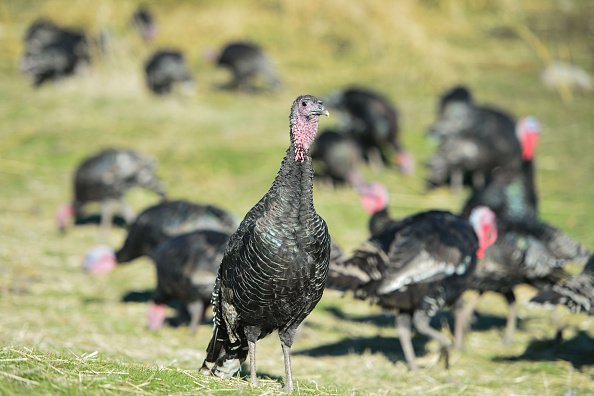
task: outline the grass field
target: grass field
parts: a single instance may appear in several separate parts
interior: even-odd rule
[[[182,327],[151,332],[144,328],[146,304],[120,302],[125,292],[151,289],[155,283],[152,265],[144,258],[105,277],[91,279],[80,270],[84,252],[101,241],[96,227],[82,227],[62,236],[55,229],[54,212],[58,205],[70,199],[70,177],[77,162],[104,146],[132,147],[159,160],[158,172],[171,196],[218,204],[240,217],[267,191],[288,145],[288,114],[291,101],[302,92],[321,96],[352,82],[380,89],[398,105],[403,116],[404,142],[417,158],[417,173],[405,178],[392,171],[365,169],[366,177],[389,184],[392,211],[398,216],[429,208],[459,209],[464,199],[445,190],[424,193],[422,164],[433,148],[423,134],[434,118],[437,94],[454,83],[464,82],[473,88],[477,101],[497,104],[519,115],[535,114],[545,126],[536,158],[542,217],[560,227],[590,248],[594,247],[594,102],[592,94],[574,95],[546,90],[539,79],[540,70],[552,59],[571,61],[594,72],[594,4],[588,1],[434,0],[373,1],[171,1],[149,2],[159,22],[159,39],[151,45],[143,44],[127,23],[137,3],[130,1],[35,1],[3,0],[0,9],[0,394],[274,394],[281,391],[282,352],[276,335],[258,343],[260,389],[252,389],[244,379],[218,380],[198,375],[212,326],[203,324],[194,338]],[[501,297],[489,295],[480,303],[478,320],[463,352],[454,351],[450,371],[436,363],[437,345],[420,337],[414,340],[422,371],[407,372],[391,316],[370,305],[329,291],[304,325],[294,346],[293,370],[298,394],[505,395],[594,395],[594,326],[587,317],[559,309],[559,316],[569,324],[564,343],[554,346],[550,312],[521,305],[519,331],[513,344],[505,347],[500,341],[506,308]],[[64,24],[85,27],[91,34],[108,33],[109,49],[85,74],[34,90],[18,70],[24,32],[31,21],[42,14]],[[228,76],[202,60],[203,51],[239,37],[259,41],[275,60],[286,85],[279,94],[259,96],[215,91],[213,87]],[[196,95],[155,98],[148,94],[143,84],[142,63],[151,51],[164,46],[183,49],[197,80]],[[316,185],[315,206],[327,222],[334,239],[349,252],[367,237],[366,218],[354,192]],[[136,189],[126,198],[137,211],[157,201],[157,197]],[[114,229],[108,242],[117,247],[126,234]],[[451,317],[446,313],[435,320],[437,326],[451,327]],[[534,291],[519,288],[520,301],[527,302]],[[321,121],[321,128],[337,123],[336,116]]]

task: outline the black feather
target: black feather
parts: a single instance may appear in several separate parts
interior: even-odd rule
[[[21,60],[21,71],[31,79],[34,86],[39,86],[48,81],[54,81],[73,74],[82,66],[91,62],[88,40],[83,32],[72,29],[61,27],[46,19],[38,19],[28,28],[24,40],[25,52]]]
[[[234,218],[227,212],[217,207],[206,204],[199,204],[181,200],[166,201],[150,207],[141,212],[131,226],[123,246],[116,253],[116,259],[119,264],[125,263],[144,255],[154,257],[154,251],[160,244],[173,237],[197,230],[212,230],[230,234],[237,229],[237,224]]]
[[[326,224],[316,212],[313,203],[313,171],[310,158],[307,154],[301,162],[296,150],[300,147],[295,135],[302,119],[299,106],[316,111],[305,116],[310,124],[313,117],[324,111],[320,101],[311,96],[302,96],[294,102],[291,113],[291,143],[277,175],[270,189],[246,215],[238,229],[231,237],[220,268],[213,296],[213,306],[215,314],[215,330],[207,351],[207,356],[201,371],[221,376],[233,375],[239,368],[240,362],[246,358],[246,347],[249,339],[254,342],[277,329],[284,347],[291,346],[296,329],[316,305],[322,295],[328,272],[331,244]],[[287,387],[292,385],[289,377]],[[317,117],[314,125],[317,130]]]
[[[217,66],[227,68],[233,73],[232,79],[222,87],[227,89],[258,90],[263,83],[263,88],[271,90],[278,90],[282,85],[281,81],[271,61],[264,53],[261,47],[254,43],[246,42],[230,42],[222,50],[217,60]]]
[[[154,93],[158,95],[164,95],[172,92],[176,85],[189,85],[193,84],[193,78],[188,68],[183,54],[180,51],[168,49],[170,50],[161,50],[154,53],[145,63],[145,77],[148,88]]]

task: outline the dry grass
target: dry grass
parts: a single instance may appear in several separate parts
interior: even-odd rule
[[[96,228],[80,228],[63,237],[56,233],[52,216],[58,204],[69,199],[71,170],[80,159],[102,146],[132,146],[159,160],[159,172],[172,196],[217,203],[241,217],[268,188],[286,147],[288,106],[297,93],[322,94],[348,83],[359,82],[382,90],[397,103],[403,115],[405,144],[417,155],[419,170],[409,179],[387,171],[366,168],[366,176],[389,184],[393,212],[398,216],[433,207],[457,210],[464,198],[443,190],[424,194],[422,163],[432,149],[422,136],[433,119],[436,96],[446,86],[462,81],[473,87],[479,101],[497,103],[519,115],[534,114],[546,125],[537,163],[542,216],[589,246],[594,246],[594,184],[592,96],[577,96],[564,103],[558,93],[544,90],[537,78],[547,54],[593,69],[591,22],[593,7],[589,2],[555,1],[380,1],[218,1],[149,3],[158,17],[161,38],[153,45],[143,45],[126,24],[136,2],[115,0],[24,2],[12,0],[0,2],[0,303],[0,394],[123,394],[278,393],[283,359],[276,336],[259,342],[259,373],[273,378],[254,391],[242,380],[218,381],[197,375],[211,328],[205,324],[192,339],[184,328],[148,332],[144,327],[145,304],[121,304],[121,296],[129,290],[145,290],[155,284],[152,266],[143,258],[106,278],[90,279],[79,270],[82,254],[99,241]],[[521,330],[513,346],[501,345],[501,321],[506,309],[498,296],[488,296],[478,308],[482,315],[465,351],[453,353],[453,367],[448,373],[435,363],[435,345],[416,339],[423,371],[411,374],[406,370],[391,319],[375,308],[329,292],[306,323],[295,346],[294,371],[300,394],[455,394],[506,395],[589,394],[593,386],[593,327],[586,317],[561,311],[570,324],[565,343],[556,347],[547,341],[553,334],[548,313],[521,306]],[[84,75],[34,91],[17,70],[26,24],[42,14],[69,25],[86,26],[94,35],[103,30],[110,34],[111,52]],[[276,61],[288,88],[275,96],[230,95],[211,88],[227,76],[202,60],[202,52],[229,39],[244,38],[260,41]],[[156,99],[146,93],[141,76],[142,62],[155,47],[174,46],[184,50],[198,81],[195,96]],[[366,218],[353,192],[316,185],[316,206],[328,223],[334,238],[349,251],[365,238]],[[136,190],[127,198],[137,210],[155,201],[156,197]],[[125,234],[115,230],[109,242],[119,246]],[[521,301],[527,301],[533,292],[521,288]],[[337,121],[324,119],[322,128]]]

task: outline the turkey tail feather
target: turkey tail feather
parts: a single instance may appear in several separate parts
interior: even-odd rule
[[[247,340],[243,337],[235,343],[231,343],[227,332],[224,326],[215,325],[213,335],[207,348],[207,355],[199,371],[205,375],[213,375],[222,378],[228,378],[234,376],[240,369],[242,363],[246,360],[247,354]]]

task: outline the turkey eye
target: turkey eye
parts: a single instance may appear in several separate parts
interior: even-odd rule
[[[307,104],[305,101],[302,101],[301,104],[304,108]]]

